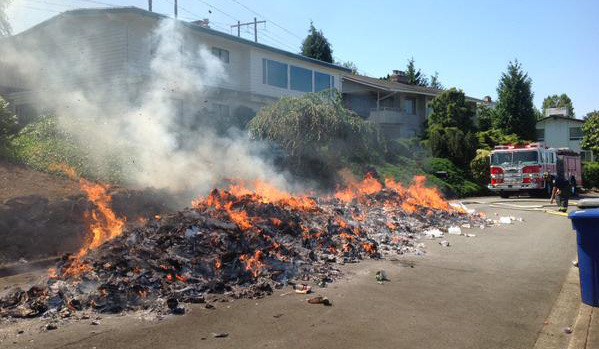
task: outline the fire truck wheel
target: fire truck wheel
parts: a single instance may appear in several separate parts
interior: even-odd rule
[[[502,192],[499,192],[500,197],[505,199],[510,197],[510,193],[508,192],[500,191]]]

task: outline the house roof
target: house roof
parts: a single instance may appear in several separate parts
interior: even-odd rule
[[[437,96],[445,90],[428,87],[413,85],[386,80],[379,79],[361,75],[344,75],[343,79],[359,84],[389,92],[399,92],[421,94],[432,96]],[[470,101],[480,103],[484,102],[483,100],[467,96],[466,98]]]
[[[338,70],[350,73],[351,69],[347,68],[294,53],[256,42],[208,28],[195,24],[184,21],[178,20],[178,23],[190,29],[236,42],[286,56],[292,58]],[[19,36],[42,28],[54,21],[69,16],[92,16],[118,14],[122,13],[129,14],[134,14],[158,19],[171,18],[169,16],[148,11],[135,7],[113,7],[109,8],[97,8],[77,9],[63,12],[22,32],[14,36]]]
[[[561,119],[569,121],[579,122],[580,123],[584,123],[584,120],[568,117],[560,115],[549,115],[551,116],[544,117],[538,120],[537,119],[537,123],[543,122],[549,119]]]

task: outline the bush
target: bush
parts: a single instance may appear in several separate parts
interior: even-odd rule
[[[492,150],[496,145],[513,144],[524,144],[524,141],[519,138],[516,134],[512,134],[506,135],[501,130],[497,129],[490,129],[490,130],[478,132],[476,134],[478,140],[479,146],[482,149]]]
[[[482,186],[469,180],[469,177],[467,173],[459,168],[448,159],[438,158],[433,158],[425,165],[424,170],[431,175],[434,175],[439,172],[447,172],[447,179],[438,179],[447,184],[444,186],[451,189],[455,195],[462,197],[481,195],[486,192],[485,188]]]
[[[11,110],[7,101],[0,97],[0,149],[4,150],[9,140],[17,131],[18,127],[18,123],[17,118]]]
[[[477,150],[477,154],[470,164],[470,173],[473,180],[480,185],[485,186],[490,183],[490,150],[482,149]]]
[[[48,172],[60,172],[55,165],[64,164],[74,168],[82,177],[109,182],[120,182],[123,177],[119,167],[116,154],[106,158],[104,162],[100,164],[97,159],[90,157],[91,152],[86,145],[78,142],[70,135],[59,128],[55,116],[44,116],[37,121],[26,126],[11,140],[6,154],[10,161],[24,164],[37,170]]]
[[[401,158],[417,159],[422,158],[429,156],[426,149],[421,145],[421,140],[417,138],[411,138],[407,139],[396,139],[390,140],[386,142],[385,157],[385,161],[392,163],[401,162]]]
[[[433,156],[448,159],[461,166],[467,166],[474,157],[475,156],[478,143],[476,136],[471,132],[464,133],[462,130],[456,127],[443,127],[435,125],[429,129],[429,143]]]
[[[592,188],[599,188],[599,162],[588,162],[583,164],[583,181],[584,187],[591,189]]]
[[[379,136],[375,127],[344,107],[338,92],[326,91],[320,93],[307,94],[298,98],[286,97],[282,98],[277,102],[262,109],[249,125],[249,129],[252,135],[257,138],[270,141],[281,147],[287,154],[287,166],[293,173],[308,177],[319,173],[320,179],[329,180],[339,169],[354,164],[379,163],[383,160],[383,143],[379,141]]]

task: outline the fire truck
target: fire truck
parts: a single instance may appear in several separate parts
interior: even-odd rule
[[[577,186],[582,186],[582,172],[580,154],[567,148],[548,148],[542,143],[532,143],[524,146],[504,145],[496,146],[491,153],[490,166],[491,182],[488,187],[491,191],[496,192],[503,198],[508,198],[512,193],[525,192],[535,196],[551,196],[553,180],[560,171],[569,181],[573,175],[576,180]]]

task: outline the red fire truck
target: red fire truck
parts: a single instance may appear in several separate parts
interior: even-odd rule
[[[517,192],[527,192],[533,195],[550,196],[552,188],[551,183],[557,175],[558,171],[562,171],[566,179],[570,180],[573,175],[576,180],[577,186],[581,186],[582,182],[581,176],[582,172],[580,156],[579,154],[567,148],[549,148],[541,143],[534,143],[523,146],[503,145],[495,147],[491,154],[490,162],[491,182],[487,188],[497,193],[504,199]]]

